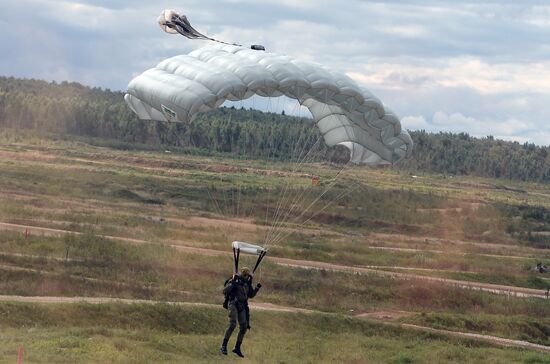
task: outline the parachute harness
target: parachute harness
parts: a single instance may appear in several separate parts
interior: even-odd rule
[[[235,274],[238,274],[240,255],[241,251],[253,255],[257,255],[258,257],[252,271],[253,275],[257,269],[265,256],[267,254],[267,250],[263,247],[243,242],[238,241],[234,241],[232,244],[233,251],[234,265],[234,270]]]

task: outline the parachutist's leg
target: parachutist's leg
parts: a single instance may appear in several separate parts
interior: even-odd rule
[[[248,305],[247,304],[245,308],[246,316],[247,328],[248,330],[251,329],[250,322],[250,310]]]
[[[237,325],[238,315],[236,304],[232,303],[230,303],[228,307],[228,317],[229,319],[228,326],[225,332],[224,337],[224,341],[226,340],[228,341]]]
[[[242,310],[238,312],[239,330],[235,347],[232,352],[244,359],[244,355],[241,351],[241,345],[245,334],[247,330],[246,311],[244,308]]]
[[[248,324],[246,318],[246,311],[247,310],[243,309],[239,312],[238,311],[238,316],[239,330],[237,338],[237,342],[242,342],[244,337],[246,333]]]

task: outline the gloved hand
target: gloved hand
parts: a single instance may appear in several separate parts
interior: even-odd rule
[[[261,283],[257,283],[256,288],[256,289],[260,289],[262,286],[262,284]]]

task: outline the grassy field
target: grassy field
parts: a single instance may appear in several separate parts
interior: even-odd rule
[[[123,363],[180,362],[208,363],[222,361],[217,351],[220,339],[219,334],[223,329],[224,313],[220,310],[196,307],[179,307],[168,305],[137,305],[115,304],[104,305],[72,304],[50,305],[0,304],[0,315],[3,333],[0,338],[2,362],[13,362],[19,345],[24,345],[29,363],[93,363],[116,362]],[[223,362],[276,363],[310,363],[329,362],[362,363],[395,363],[438,362],[461,363],[549,363],[550,359],[545,354],[513,349],[497,349],[489,345],[472,341],[451,339],[438,335],[404,331],[396,327],[365,320],[361,320],[331,315],[311,314],[275,313],[259,311],[254,313],[253,327],[243,348],[247,357],[244,361],[229,357]]]
[[[344,168],[323,164],[297,165],[290,163],[199,156],[154,150],[122,150],[89,141],[4,131],[0,135],[0,293],[5,295],[109,297],[213,303],[221,302],[221,285],[233,266],[231,255],[204,255],[178,250],[178,246],[205,248],[227,252],[233,239],[269,244],[270,256],[332,263],[419,275],[418,279],[403,280],[374,274],[359,275],[281,266],[268,259],[255,278],[265,284],[258,301],[325,312],[331,315],[301,315],[261,312],[249,345],[252,362],[366,362],[433,362],[434,354],[443,362],[520,362],[546,362],[541,354],[502,348],[414,332],[353,318],[356,314],[388,310],[408,312],[401,321],[437,328],[487,334],[550,345],[550,304],[543,299],[506,297],[423,280],[422,275],[546,290],[550,285],[550,277],[533,271],[536,262],[549,263],[550,238],[550,185],[511,181],[436,175],[412,176],[390,169]],[[221,310],[161,306],[85,305],[50,306],[2,303],[2,360],[12,362],[18,338],[26,342],[30,362],[113,362],[190,361],[214,362],[225,319]],[[153,309],[163,318],[143,322],[132,315],[150,315]],[[196,329],[181,322],[183,315],[201,321]],[[321,186],[311,187],[310,175],[320,175]],[[286,216],[276,230],[271,228],[276,217]],[[123,315],[134,317],[127,322],[109,319]],[[24,228],[45,228],[25,236]]]

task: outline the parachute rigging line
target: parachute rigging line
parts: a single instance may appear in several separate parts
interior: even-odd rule
[[[330,201],[321,209],[319,211],[303,222],[296,228],[300,229],[302,227],[325,210],[332,204],[339,201],[343,198],[349,195],[354,192],[360,187],[363,186],[359,183],[358,182],[354,188],[348,190],[344,190],[338,197]],[[276,246],[278,242],[282,241],[288,237],[291,234],[287,232],[287,233],[277,237],[278,238],[274,241]]]
[[[274,216],[274,221],[266,237],[265,246],[269,245],[273,239],[273,233],[276,237],[280,235],[280,230],[284,224],[294,211],[296,207],[300,205],[307,197],[307,194],[299,189],[296,189],[296,192],[290,193],[288,197],[286,195],[292,179],[289,178],[285,186],[283,194],[277,205],[277,210]],[[302,144],[302,148],[299,154],[295,156],[293,155],[292,160],[296,157],[298,162],[294,167],[291,173],[295,174],[300,167],[304,164],[314,160],[316,156],[315,154],[311,155],[311,152],[315,150],[322,138],[321,134],[314,144],[307,150],[306,154],[302,157],[307,142],[302,143],[298,143],[298,145]],[[293,202],[295,203],[290,208],[284,207],[289,205]],[[323,113],[326,109],[327,105],[325,104],[323,108]],[[286,210],[286,213],[280,210],[282,209]],[[293,154],[297,151],[295,149]],[[298,195],[302,192],[300,196]]]
[[[322,137],[321,134],[316,141],[307,151],[304,157],[302,157],[304,152],[305,148],[308,144],[305,140],[302,143],[302,139],[307,136],[306,133],[302,133],[298,141],[294,147],[293,152],[291,156],[291,163],[298,161],[294,166],[291,171],[291,175],[294,175],[298,169],[308,157],[310,153],[317,145],[320,141]],[[272,224],[265,238],[265,244],[267,244],[271,236],[276,230],[281,211],[281,210],[285,204],[286,199],[285,199],[289,186],[290,188],[291,179],[289,178],[286,183],[283,192],[282,196],[278,201],[275,212],[273,218],[274,222]],[[293,114],[299,104],[301,108],[301,103],[296,103],[294,106]],[[298,154],[296,153],[300,144],[301,146],[300,152]],[[296,196],[295,194],[294,198],[290,198],[289,201],[293,201]],[[299,190],[295,193],[297,194],[300,192]]]
[[[276,226],[277,220],[279,216],[280,210],[284,205],[286,193],[291,182],[291,179],[289,178],[286,183],[283,192],[282,197],[280,196],[277,202],[276,208],[273,216],[272,223],[266,235],[264,241],[264,245],[268,242],[271,235]],[[291,156],[291,163],[296,160],[300,160],[305,147],[308,143],[301,143],[302,139],[305,135],[303,132],[300,137],[294,148],[293,152]],[[294,165],[294,167],[291,171],[291,176],[294,174],[299,166],[300,165]],[[296,154],[297,149],[299,145],[303,145],[300,151],[300,154]],[[314,146],[313,146],[308,150],[311,151]],[[321,136],[320,136],[316,143],[320,140]],[[267,223],[267,216],[266,221]]]

